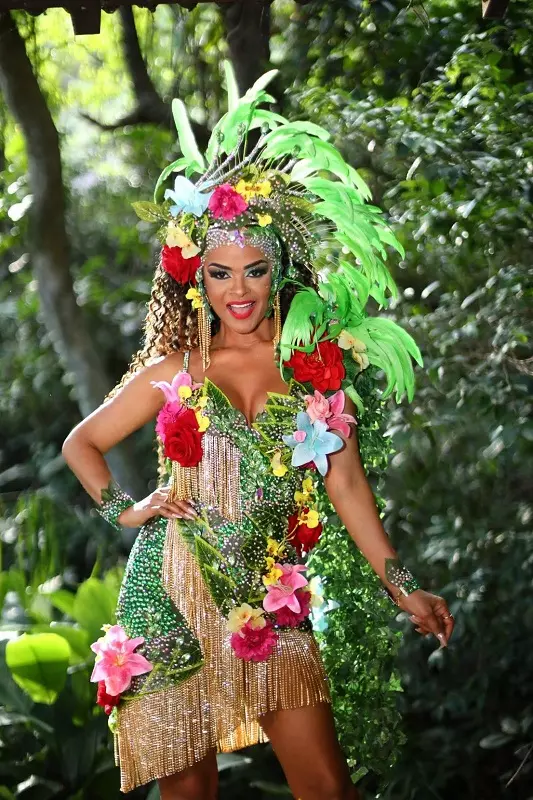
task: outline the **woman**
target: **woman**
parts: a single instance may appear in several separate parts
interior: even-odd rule
[[[410,356],[420,360],[413,340],[388,320],[368,317],[363,308],[370,293],[377,297],[394,284],[376,252],[376,241],[395,242],[374,208],[363,206],[364,184],[328,142],[326,131],[306,123],[291,123],[256,107],[269,96],[255,89],[219,123],[209,148],[210,165],[197,150],[182,106],[175,106],[183,157],[162,175],[186,165],[202,175],[195,185],[180,176],[161,204],[136,204],[140,217],[164,221],[162,260],[156,272],[146,323],[146,342],[117,392],[71,432],[64,445],[65,459],[111,524],[141,528],[126,568],[117,610],[117,622],[92,646],[97,655],[92,679],[99,682],[99,701],[110,715],[124,791],[157,778],[163,800],[210,800],[216,796],[216,751],[232,751],[268,738],[280,760],[294,796],[303,800],[347,800],[358,797],[335,734],[327,683],[308,617],[316,596],[307,577],[304,556],[317,544],[330,503],[400,609],[407,610],[420,633],[434,633],[445,647],[454,624],[444,600],[419,588],[411,573],[402,566],[383,529],[360,458],[356,433],[359,374],[373,365],[384,369],[389,379],[388,391],[413,393]],[[115,485],[103,457],[109,449],[155,417],[161,452],[160,488],[136,503]],[[318,281],[317,265],[341,244],[359,258],[360,269],[347,256]],[[258,121],[266,127],[251,155],[242,156],[242,140]],[[248,120],[235,137],[236,117]],[[337,176],[336,181],[324,178],[324,169]]]

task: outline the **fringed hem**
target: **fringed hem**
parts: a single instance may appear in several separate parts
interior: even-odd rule
[[[206,695],[206,680],[201,671],[179,686],[129,701],[120,707],[117,732],[115,736],[115,758],[121,772],[121,792],[128,792],[141,785],[181,771],[204,759],[211,750],[227,753],[269,740],[260,724],[260,716],[268,712],[316,705],[331,700],[316,644],[312,636],[300,631],[286,631],[280,637],[277,650],[267,662],[245,663],[244,667],[251,667],[247,688],[250,701],[239,712],[234,708],[225,707],[223,716],[216,700],[210,702]]]
[[[274,651],[266,662],[247,662],[237,658],[230,645],[226,622],[213,601],[204,582],[197,562],[180,534],[178,522],[170,519],[167,529],[162,578],[165,589],[198,638],[206,663],[199,672],[174,687],[127,701],[119,707],[115,748],[121,771],[121,791],[127,792],[145,783],[178,772],[200,761],[212,750],[231,752],[268,739],[259,725],[260,716],[270,711],[302,707],[331,701],[317,644],[312,635],[298,629],[281,631]]]

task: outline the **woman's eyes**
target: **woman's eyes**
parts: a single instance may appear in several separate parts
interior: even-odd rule
[[[256,267],[245,273],[245,277],[257,278],[262,277],[268,273],[269,267],[267,266],[263,266],[261,267]],[[209,272],[209,276],[217,280],[223,280],[231,278],[231,274],[223,270],[214,270]]]

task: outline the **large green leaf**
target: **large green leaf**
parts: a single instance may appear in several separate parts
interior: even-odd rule
[[[117,598],[114,592],[99,579],[92,577],[81,584],[77,591],[72,613],[73,618],[87,631],[91,643],[102,635],[101,629],[103,624],[113,624],[115,620],[115,611]]]
[[[53,633],[38,633],[36,634],[24,634],[20,637],[9,641],[6,647],[6,662],[16,683],[36,702],[48,704],[53,704],[65,684],[70,657],[70,648],[65,638]]]

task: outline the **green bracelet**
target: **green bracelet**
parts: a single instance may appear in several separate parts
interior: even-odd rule
[[[134,505],[135,501],[126,493],[120,488],[116,482],[112,480],[107,487],[101,491],[102,502],[97,511],[106,521],[116,529],[120,530],[121,526],[118,522],[118,518],[123,511]]]
[[[396,605],[400,595],[407,596],[413,592],[421,588],[420,586],[410,571],[400,563],[398,559],[394,559],[390,558],[385,560],[385,574],[387,581],[397,587],[399,591],[396,597],[386,588],[387,593]]]

